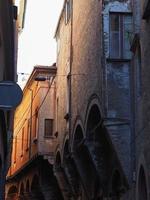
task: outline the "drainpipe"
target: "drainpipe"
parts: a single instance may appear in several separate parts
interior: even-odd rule
[[[73,47],[72,43],[73,33],[73,0],[71,0],[71,25],[70,40],[70,83],[69,98],[69,139],[71,144],[72,135],[71,137],[71,128],[72,126],[71,127],[72,123],[71,125],[72,115],[72,108],[71,110],[72,102],[72,71],[73,55]]]
[[[32,136],[32,112],[33,98],[33,90],[31,88],[27,88],[30,90],[31,94],[31,99],[30,112],[30,127],[29,140],[29,161],[31,157],[32,144],[32,140],[31,142]]]

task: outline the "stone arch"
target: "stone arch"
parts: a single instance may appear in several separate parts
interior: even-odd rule
[[[103,120],[98,102],[99,101],[93,100],[89,107],[86,122],[86,145],[88,149],[97,173],[98,175],[99,180],[99,184],[95,185],[95,194],[97,194],[97,198],[102,195],[107,196],[109,192],[109,187],[111,183],[110,177],[112,173],[112,168],[119,166],[120,166],[117,160],[116,153],[114,150],[111,140],[107,131],[107,130],[103,124]],[[115,175],[118,172],[115,172],[112,178],[113,183],[115,181],[117,182],[118,180]],[[114,188],[111,189],[114,190]]]
[[[86,143],[86,139],[84,135],[82,127],[81,128],[80,124],[77,124],[74,133],[72,148],[72,154],[74,165],[76,166],[76,170],[78,175],[78,180],[77,184],[78,188],[78,198],[84,199],[89,198],[94,198],[94,188],[95,182],[97,185],[97,177],[94,166],[93,165],[91,157],[89,154],[89,152]],[[90,182],[88,181],[91,180]]]
[[[62,164],[60,151],[57,151],[56,155],[55,160],[54,166],[57,167],[61,167],[61,162]]]
[[[32,197],[38,200],[44,200],[44,197],[41,190],[39,177],[37,176],[39,175],[35,174],[32,179],[31,186],[31,193]]]
[[[117,200],[121,199],[120,198],[120,191],[122,184],[122,179],[120,171],[117,169],[116,168],[112,174],[111,185],[111,196]]]
[[[150,198],[149,193],[150,189],[149,191],[149,185],[148,172],[146,160],[145,156],[143,151],[142,151],[139,157],[137,170],[136,185],[136,200],[142,200],[140,199],[141,197],[140,195],[141,195],[144,194],[142,195],[146,194],[147,198],[146,200]],[[143,187],[140,187],[141,181],[143,181]],[[140,189],[141,191],[142,189],[141,194],[138,193],[140,193],[139,190]],[[144,193],[144,188],[146,192],[147,191],[148,192]]]
[[[67,158],[68,158],[70,154],[69,147],[69,141],[68,138],[65,142],[63,150],[63,164]]]
[[[67,134],[64,138],[64,140],[61,153],[62,160],[61,158],[62,164],[64,160],[64,156],[65,156],[67,152],[66,152],[67,150],[69,154],[70,149],[69,140],[69,135]]]
[[[26,183],[26,192],[29,192],[30,188],[29,180],[27,180]]]
[[[137,184],[138,190],[138,198],[136,199],[140,200],[144,200],[142,199],[147,200],[148,198],[147,185],[145,171],[143,166],[141,164],[138,176],[138,184],[137,182],[138,186]]]
[[[37,174],[35,174],[32,179],[31,186],[31,191],[32,191],[39,187],[39,178]]]
[[[23,199],[24,197],[24,191],[25,193],[24,189],[24,185],[23,181],[20,185],[19,194],[20,199]]]
[[[6,200],[16,200],[18,196],[18,190],[16,185],[14,185],[10,187],[8,191]]]
[[[26,192],[29,192],[30,188],[29,178],[26,182]]]
[[[96,112],[97,116],[98,114],[97,118],[95,114],[95,117],[93,114],[94,118],[95,118],[97,119],[99,115],[101,119],[102,113],[100,105],[100,101],[99,97],[95,94],[93,94],[89,100],[89,102],[87,106],[86,114],[85,119],[85,124],[84,122],[86,130],[89,122],[89,116],[92,114],[90,114],[93,109],[93,112],[95,108]],[[91,120],[94,121],[94,119]]]
[[[80,145],[82,142],[84,138],[84,135],[82,127],[78,124],[76,127],[73,139],[72,149],[74,152],[77,148],[79,144]]]
[[[85,138],[85,133],[83,124],[81,119],[78,115],[77,117],[74,124],[71,138],[71,145],[70,143],[71,147],[71,153],[73,151],[74,145],[74,140],[76,140],[78,136],[77,135],[81,133],[82,132],[81,136],[82,135],[81,137],[82,139]],[[79,132],[80,132],[80,133],[76,133]]]
[[[67,180],[67,175],[63,172],[65,172],[66,156],[66,154],[68,154],[68,141],[67,139],[64,145],[64,149],[63,151],[65,155],[62,156],[62,160],[61,157],[61,155],[59,149],[56,154],[55,161],[53,168],[54,174],[57,181],[55,182],[57,182],[57,186],[59,193],[60,197],[59,197],[60,199],[64,198],[62,199],[70,198],[70,189],[69,184]],[[65,161],[64,163],[62,162]]]
[[[100,110],[98,105],[97,104],[93,104],[90,109],[87,117],[86,132],[87,137],[90,137],[92,135],[94,134],[91,132],[95,131],[96,128],[102,124],[102,120]]]
[[[30,199],[30,186],[29,179],[27,179],[25,183],[25,188],[24,193],[25,199]]]

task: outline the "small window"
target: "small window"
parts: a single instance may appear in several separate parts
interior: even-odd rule
[[[39,111],[38,106],[35,111],[35,112],[33,120],[33,126],[32,124],[33,127],[33,131],[32,129],[33,133],[33,137],[36,138],[37,138],[38,134],[38,109]]]
[[[17,135],[14,140],[15,140],[14,143],[14,163],[16,163],[16,159],[17,151]]]
[[[20,31],[24,28],[25,20],[26,6],[26,0],[21,0],[19,3],[18,8],[18,12],[19,12],[18,16],[18,20],[19,30]]]
[[[65,6],[65,23],[67,24],[69,22],[71,15],[71,0],[67,0]]]
[[[29,142],[30,128],[30,119],[28,119],[27,124],[27,129],[26,142],[26,150],[28,150],[29,146]]]
[[[59,54],[60,50],[60,37],[58,35],[57,40],[57,54]]]
[[[110,13],[110,56],[111,58],[120,59],[130,59],[131,57],[130,45],[132,34],[132,19],[131,15],[122,13]]]
[[[23,156],[24,144],[24,126],[22,130],[22,135],[21,148],[21,156]]]
[[[53,134],[53,119],[45,119],[45,125],[44,136],[47,137],[51,137]]]

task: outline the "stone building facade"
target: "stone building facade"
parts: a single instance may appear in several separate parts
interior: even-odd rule
[[[57,57],[56,64],[57,70],[55,80],[55,94],[53,100],[49,99],[43,111],[43,117],[52,112],[54,121],[54,129],[51,140],[47,143],[44,142],[42,149],[47,148],[47,154],[41,154],[35,157],[37,152],[42,152],[32,148],[33,159],[25,159],[25,163],[18,162],[18,168],[16,163],[12,163],[8,176],[7,199],[11,199],[14,192],[20,197],[13,197],[19,199],[73,200],[150,200],[149,181],[149,114],[148,110],[149,106],[149,67],[150,41],[149,37],[150,33],[150,0],[102,0],[65,0],[56,29],[55,36],[57,43]],[[30,81],[34,84],[34,90],[37,86],[33,80],[34,75],[27,83],[26,90]],[[34,143],[41,148],[40,138]],[[53,148],[47,147],[46,144],[52,145]],[[29,162],[28,166],[24,166],[27,160]],[[55,108],[51,110],[50,104]],[[38,107],[39,103],[37,100],[36,104]],[[30,131],[33,135],[34,130]]]
[[[133,52],[133,62],[134,86],[133,84],[134,90],[134,111],[135,119],[134,123],[135,127],[135,158],[136,186],[136,190],[135,195],[136,199],[146,199],[144,200],[150,199],[150,182],[149,165],[150,161],[149,148],[149,140],[150,142],[149,132],[150,128],[149,123],[149,100],[150,96],[149,89],[149,70],[150,62],[149,58],[150,54],[150,37],[149,39],[150,31],[150,21],[149,23],[150,15],[150,1],[143,0],[141,1],[133,1],[134,7],[133,6],[134,26],[134,37],[131,49]]]
[[[149,27],[150,4],[149,0],[143,1],[136,0],[130,1],[85,1],[65,1],[56,32],[56,38],[58,46],[57,66],[58,70],[56,104],[58,108],[58,115],[56,119],[62,121],[57,127],[59,142],[54,168],[55,173],[63,195],[64,199],[134,199],[138,200],[149,199],[149,116],[148,112],[149,86]],[[111,158],[108,163],[109,154]]]
[[[56,158],[54,166],[54,171],[62,192],[64,199],[124,199],[128,198],[132,199],[131,193],[127,191],[133,183],[133,165],[131,145],[132,135],[131,98],[130,89],[130,65],[132,54],[130,51],[130,46],[132,31],[132,7],[130,1],[89,1],[85,0],[79,1],[70,1],[64,1],[64,6],[57,27],[55,36],[58,44],[57,69],[56,118],[60,123],[56,125],[58,134],[59,146],[56,152]]]

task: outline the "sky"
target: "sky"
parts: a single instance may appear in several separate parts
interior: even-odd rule
[[[19,36],[18,47],[18,61],[17,68],[19,79],[18,77],[19,82],[26,81],[24,80],[28,78],[27,74],[30,74],[32,70],[35,65],[47,65],[49,66],[56,62],[56,42],[54,38],[54,34],[56,29],[57,24],[63,4],[63,0],[27,0],[27,3],[25,19],[25,25],[23,30]],[[24,73],[25,75],[21,75],[21,73]]]

